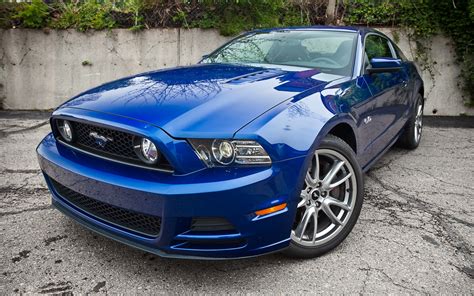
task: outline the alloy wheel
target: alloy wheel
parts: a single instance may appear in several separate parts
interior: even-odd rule
[[[292,241],[296,244],[309,247],[313,247],[326,243],[338,235],[345,226],[351,215],[355,205],[357,194],[357,179],[353,168],[351,164],[343,154],[331,149],[318,149],[313,156],[310,166],[306,174],[304,187],[300,195],[300,200],[297,207],[296,219],[293,225],[291,236]]]

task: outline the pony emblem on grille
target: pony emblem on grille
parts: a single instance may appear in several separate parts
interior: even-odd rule
[[[108,142],[114,141],[112,140],[114,139],[110,137],[106,137],[101,135],[94,131],[92,131],[88,134],[93,138],[94,138],[95,142],[99,147],[104,148]]]

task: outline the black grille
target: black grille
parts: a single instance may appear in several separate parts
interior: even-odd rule
[[[158,169],[170,172],[172,172],[173,168],[166,158],[160,153],[160,159],[158,163],[154,164],[148,164],[140,159],[134,149],[135,141],[135,137],[140,137],[129,133],[109,128],[81,122],[68,120],[72,125],[74,136],[73,142],[68,144],[80,149],[96,155],[136,165]],[[91,135],[91,133],[96,133],[99,135],[108,139],[107,143],[101,147]],[[55,134],[60,137],[60,133]]]
[[[82,148],[95,150],[96,152],[113,155],[118,157],[122,157],[138,161],[140,161],[133,148],[133,143],[134,135],[119,131],[78,122],[71,122],[73,126],[73,130],[76,136],[75,143]],[[94,138],[89,135],[94,132],[106,138],[110,139],[103,148],[96,143]]]
[[[64,199],[78,208],[92,215],[101,220],[132,231],[150,236],[158,236],[161,226],[161,217],[152,216],[139,213],[118,207],[99,201],[76,192],[70,189],[50,178],[49,178],[56,192]]]

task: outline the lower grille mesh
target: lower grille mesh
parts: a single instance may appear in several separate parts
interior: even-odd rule
[[[82,210],[100,219],[105,221],[138,233],[150,236],[158,236],[161,226],[161,218],[159,217],[142,214],[111,205],[88,197],[72,190],[64,186],[50,178],[52,184],[55,190],[62,198]]]

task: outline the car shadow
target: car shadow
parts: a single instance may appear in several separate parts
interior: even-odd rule
[[[205,260],[165,258],[139,250],[99,235],[79,225],[67,217],[62,217],[62,232],[68,232],[68,239],[72,250],[79,249],[84,253],[84,248],[89,256],[83,266],[90,265],[99,266],[110,274],[130,274],[137,275],[143,280],[150,279],[150,284],[158,280],[169,283],[187,283],[217,290],[224,289],[230,284],[228,280],[232,280],[237,284],[241,283],[243,278],[248,286],[254,281],[260,281],[263,275],[271,276],[275,278],[282,277],[286,274],[285,270],[291,270],[294,264],[303,264],[304,260],[300,260],[287,257],[280,253],[276,253],[244,259],[222,260]],[[105,274],[98,270],[93,273]],[[73,251],[67,256],[74,256]],[[221,278],[225,273],[226,279]]]

